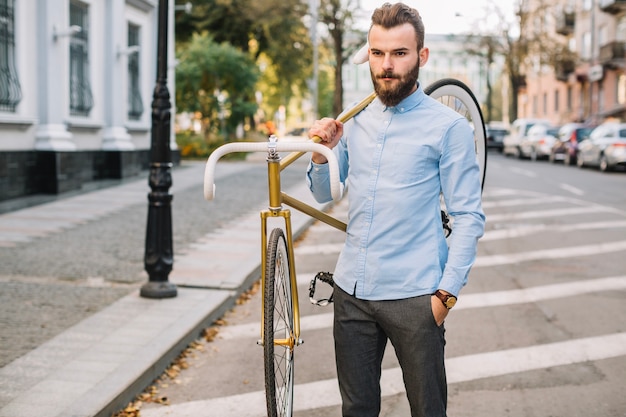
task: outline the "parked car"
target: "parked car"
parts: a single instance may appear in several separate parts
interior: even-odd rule
[[[498,151],[502,152],[503,146],[503,141],[504,137],[510,133],[509,128],[504,123],[491,122],[486,125],[485,130],[486,130],[487,146],[488,149],[494,149]]]
[[[536,124],[550,125],[550,121],[543,119],[516,119],[511,126],[510,133],[503,138],[503,153],[507,156],[513,156],[521,158],[520,144],[523,139],[528,133],[529,129]]]
[[[589,139],[583,140],[579,145],[577,163],[578,167],[591,166],[599,167],[600,171],[609,171],[619,167],[626,168],[626,123],[604,123],[595,128],[591,133]]]
[[[549,160],[552,162],[562,161],[566,165],[575,165],[578,151],[578,144],[583,140],[589,138],[590,132],[597,126],[578,123],[569,123],[562,126],[559,130],[557,138],[558,140],[554,143],[550,153]]]
[[[523,158],[528,158],[534,161],[540,159],[548,159],[553,145],[556,142],[559,128],[558,126],[545,125],[541,123],[537,123],[528,130],[527,136],[523,137],[520,143],[520,156]]]

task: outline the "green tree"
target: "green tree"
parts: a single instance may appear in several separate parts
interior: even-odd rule
[[[209,32],[217,43],[227,42],[244,52],[249,52],[257,63],[263,63],[263,70],[271,70],[271,78],[274,83],[270,92],[264,92],[264,97],[277,106],[288,102],[296,91],[306,91],[306,81],[311,75],[312,47],[304,19],[308,11],[306,3],[299,0],[195,0],[191,14],[179,13],[176,17],[176,39],[180,42],[186,42],[196,33]]]
[[[249,55],[226,43],[217,43],[207,33],[193,35],[188,43],[179,46],[177,53],[179,64],[176,69],[176,99],[178,110],[202,113],[204,133],[207,137],[218,132],[225,137],[231,137],[239,124],[243,123],[246,118],[253,116],[256,110],[256,104],[254,100],[255,86],[259,76],[259,70]]]
[[[343,65],[349,54],[353,52],[354,48],[348,46],[345,41],[346,35],[352,31],[353,17],[352,10],[357,10],[359,5],[357,1],[351,0],[321,0],[320,6],[319,17],[320,21],[327,26],[331,45],[331,49],[334,53],[334,80],[333,113],[336,115],[342,111],[343,105],[343,88],[342,71]]]

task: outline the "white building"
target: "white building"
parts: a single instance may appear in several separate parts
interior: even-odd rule
[[[0,0],[0,202],[33,194],[50,193],[54,194],[80,189],[87,183],[105,179],[122,178],[137,174],[148,167],[151,136],[151,106],[156,77],[158,18],[158,0]],[[173,38],[172,17],[174,0],[170,0],[169,38]],[[173,62],[173,43],[170,42],[169,60]],[[169,71],[168,82],[172,85],[173,71]]]

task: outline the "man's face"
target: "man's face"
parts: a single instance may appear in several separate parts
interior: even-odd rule
[[[376,25],[371,28],[369,34],[369,61],[371,75],[375,90],[380,100],[387,106],[394,106],[418,88],[416,84],[420,66],[424,64],[428,57],[428,51],[425,47],[418,53],[414,27],[407,23],[399,26],[388,29]]]

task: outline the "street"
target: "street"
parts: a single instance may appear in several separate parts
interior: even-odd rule
[[[626,417],[626,308],[623,304],[626,288],[626,173],[603,173],[541,162],[521,161],[490,152],[483,201],[488,230],[480,242],[477,261],[456,306],[446,321],[449,416],[574,417]],[[178,416],[265,416],[262,348],[256,345],[260,329],[260,291],[252,291],[209,332],[212,336],[192,346],[175,370],[155,384],[152,397],[167,405],[145,401],[141,409],[141,417]],[[319,271],[332,271],[344,234],[316,222],[297,244],[296,254],[304,344],[296,349],[295,416],[302,417],[340,415],[340,403],[335,377],[332,335],[332,307],[310,306],[307,292],[309,280]],[[408,406],[393,348],[389,345],[383,365],[382,391],[384,398],[381,416],[409,416]],[[344,200],[333,208],[334,215],[345,217]]]

